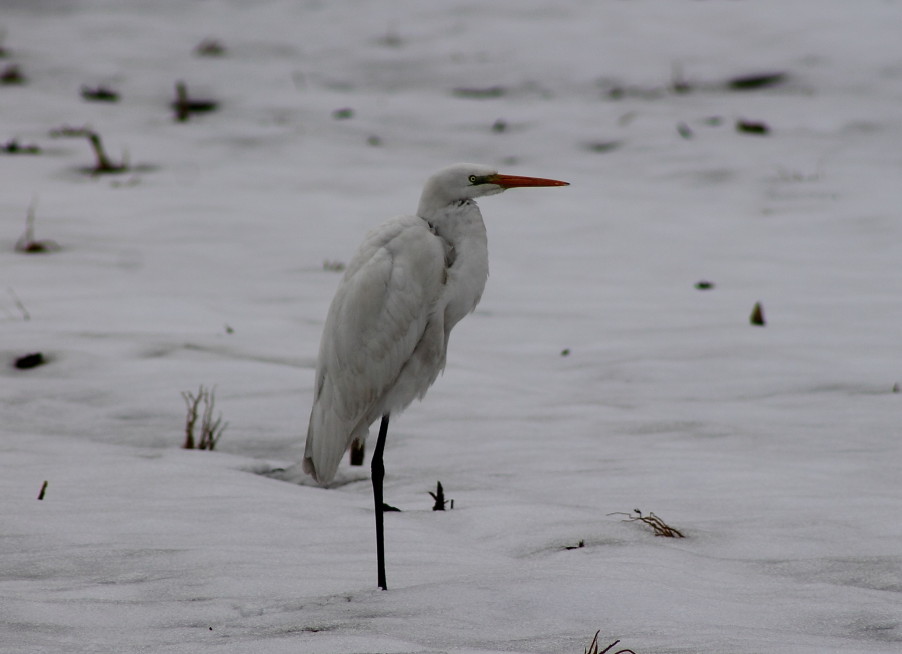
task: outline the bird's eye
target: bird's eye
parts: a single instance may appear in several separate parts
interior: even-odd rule
[[[476,184],[478,180],[477,176],[475,175],[470,175],[468,179],[471,184]]]

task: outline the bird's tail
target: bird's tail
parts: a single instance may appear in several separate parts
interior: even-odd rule
[[[303,468],[304,472],[312,476],[315,481],[320,482],[320,480],[317,474],[315,465],[312,458],[305,455],[303,462]]]
[[[332,481],[344,454],[353,440],[365,441],[368,431],[366,425],[357,425],[357,430],[352,426],[334,419],[330,420],[328,415],[324,415],[316,403],[311,412],[303,462],[303,470],[321,485],[326,486]]]

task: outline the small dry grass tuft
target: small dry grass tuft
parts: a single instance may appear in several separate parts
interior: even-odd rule
[[[656,536],[684,538],[684,535],[678,530],[668,525],[661,519],[652,512],[645,516],[640,509],[634,509],[633,513],[616,512],[607,515],[623,515],[628,517],[625,521],[631,522],[640,521],[652,527]]]
[[[185,431],[186,437],[182,449],[214,450],[217,443],[228,424],[222,422],[221,413],[214,421],[213,414],[215,399],[215,387],[210,390],[201,385],[196,395],[188,390],[181,393],[186,404],[187,412]],[[200,418],[200,431],[199,438],[195,441],[195,425]]]
[[[611,652],[612,648],[619,644],[620,640],[616,640],[604,649],[603,650],[599,650],[598,638],[600,633],[600,629],[594,636],[588,648],[584,650],[584,654],[636,654],[632,649],[622,649]]]

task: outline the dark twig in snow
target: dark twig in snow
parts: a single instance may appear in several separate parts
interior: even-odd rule
[[[216,110],[218,106],[218,102],[211,100],[199,100],[189,98],[187,87],[184,81],[178,81],[176,84],[176,100],[171,104],[176,113],[175,117],[178,122],[186,122],[192,113],[201,113],[210,112]]]
[[[750,316],[750,324],[757,326],[765,326],[766,322],[764,316],[762,304],[757,301],[753,308],[753,310]]]
[[[114,103],[119,101],[119,94],[115,91],[105,86],[101,85],[94,87],[83,85],[81,88],[81,94],[82,98],[88,101],[103,102],[107,102]]]
[[[445,498],[442,484],[439,480],[437,483],[437,488],[436,492],[429,492],[434,501],[433,511],[444,511],[448,502]]]
[[[656,536],[684,538],[684,535],[678,530],[671,527],[653,513],[646,515],[639,509],[634,509],[635,515],[621,512],[612,513],[607,515],[624,515],[628,517],[626,521],[631,522],[640,521],[652,527]]]
[[[122,173],[129,170],[129,166],[125,159],[120,163],[113,163],[106,154],[103,147],[100,135],[93,130],[87,127],[76,128],[64,126],[50,131],[51,137],[85,137],[89,142],[95,155],[96,161],[95,165],[90,171],[91,175]]]
[[[616,640],[603,650],[599,650],[598,639],[600,633],[600,629],[594,636],[590,644],[589,648],[585,649],[584,654],[605,654],[609,653],[611,649],[620,643],[620,639]],[[622,649],[610,654],[636,654],[632,649]]]
[[[14,247],[15,251],[28,254],[43,253],[59,250],[59,245],[50,240],[40,241],[34,239],[35,208],[36,200],[33,200],[27,211],[26,218],[26,224],[24,233],[17,241]]]
[[[213,450],[222,434],[229,423],[223,423],[221,414],[213,420],[213,413],[215,402],[215,388],[209,391],[201,384],[196,395],[188,390],[181,393],[186,405],[187,411],[185,432],[186,436],[183,449]],[[199,417],[201,421],[199,439],[195,443],[195,429]],[[203,404],[203,411],[199,412],[201,404]]]

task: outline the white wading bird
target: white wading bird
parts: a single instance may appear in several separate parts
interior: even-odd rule
[[[515,187],[567,186],[568,182],[500,174],[488,166],[457,163],[438,172],[426,182],[416,214],[393,218],[371,231],[346,269],[327,315],[317,363],[314,400],[309,423],[303,467],[319,483],[326,486],[333,478],[344,452],[355,442],[362,445],[373,422],[381,417],[380,431],[372,459],[372,480],[374,492],[379,587],[386,590],[383,533],[383,453],[390,414],[405,408],[416,398],[422,398],[445,365],[449,333],[456,323],[475,309],[483,292],[488,273],[487,237],[482,215],[473,199]]]

